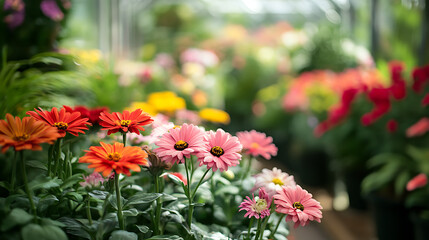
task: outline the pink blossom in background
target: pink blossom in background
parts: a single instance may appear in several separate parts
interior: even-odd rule
[[[169,117],[163,114],[158,114],[155,116],[151,118],[155,121],[152,124],[152,128],[156,128],[169,123]]]
[[[44,15],[45,15],[54,21],[60,21],[64,18],[64,14],[63,13],[57,4],[55,0],[43,0],[40,6],[41,9]]]
[[[242,146],[239,141],[237,137],[232,136],[221,129],[218,129],[216,132],[212,131],[208,131],[204,137],[204,144],[203,148],[201,152],[197,154],[200,167],[201,166],[206,164],[208,169],[211,168],[215,171],[219,170],[222,172],[228,170],[228,167],[234,166],[238,165],[242,155],[238,153],[242,151]]]
[[[219,63],[219,59],[215,53],[211,51],[200,49],[194,48],[190,48],[181,53],[180,59],[182,63],[191,62],[198,63],[206,67],[212,67],[218,64]]]
[[[411,126],[406,130],[406,136],[409,137],[414,137],[423,135],[427,132],[429,131],[429,118],[423,118],[418,121],[418,122]]]
[[[239,207],[239,211],[243,211],[241,210],[247,211],[244,217],[250,217],[248,218],[255,217],[256,219],[263,218],[264,218],[270,215],[270,210],[272,199],[267,193],[266,193],[264,188],[260,188],[259,193],[259,198],[255,200],[254,194],[252,194],[252,200],[248,195],[243,201],[240,205]]]
[[[291,221],[295,222],[294,227],[296,228],[300,225],[305,226],[311,221],[321,222],[322,215],[321,211],[322,207],[319,202],[312,198],[312,194],[309,193],[298,185],[294,187],[285,186],[279,191],[274,196],[274,202],[276,205],[276,212],[286,214],[286,222]]]
[[[4,21],[8,26],[10,29],[14,29],[22,24],[25,18],[25,3],[21,0],[6,0],[4,3],[3,10],[7,11],[8,10],[12,12],[5,16]]]
[[[149,144],[155,144],[156,140],[157,142],[161,136],[169,131],[169,130],[174,128],[175,126],[175,124],[171,122],[164,124],[157,127],[153,129],[150,135],[146,136],[142,136],[142,141],[146,142]]]
[[[79,184],[83,187],[97,187],[101,185],[105,180],[99,173],[94,171],[93,173],[85,177],[86,176],[83,176],[84,182],[80,182]]]
[[[172,165],[175,163],[184,163],[185,159],[202,151],[204,146],[204,132],[196,126],[191,124],[183,124],[180,128],[176,128],[170,129],[167,133],[163,134],[161,138],[154,143],[159,147],[153,150],[158,156],[163,161]]]
[[[412,191],[418,188],[425,187],[423,186],[427,185],[427,178],[426,174],[422,173],[416,176],[408,182],[406,188],[408,191]]]
[[[175,64],[175,62],[173,58],[170,54],[166,53],[158,53],[155,58],[155,62],[161,66],[161,67],[166,68],[170,68],[174,66]]]
[[[185,109],[181,109],[177,111],[176,112],[176,120],[178,124],[182,124],[185,123],[197,125],[201,124],[201,119],[198,113],[197,112]]]
[[[281,171],[281,170],[275,167],[271,170],[267,169],[262,169],[261,173],[254,176],[255,180],[255,186],[251,189],[252,192],[259,188],[264,187],[265,187],[266,190],[269,196],[272,197],[277,193],[277,191],[281,190],[283,186],[292,186],[292,187],[296,186],[296,183],[293,176]]]
[[[249,131],[238,132],[236,134],[239,140],[243,147],[244,152],[251,155],[255,157],[261,156],[268,160],[271,159],[271,156],[276,156],[278,150],[276,146],[272,143],[273,141],[272,137],[267,137],[265,133],[258,132],[254,130],[247,132]]]

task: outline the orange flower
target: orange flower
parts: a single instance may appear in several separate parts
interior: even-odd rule
[[[148,156],[146,152],[139,147],[133,147],[129,146],[125,147],[122,143],[116,142],[112,145],[101,142],[100,141],[101,147],[97,146],[91,146],[89,152],[87,149],[85,155],[79,159],[79,163],[90,163],[89,168],[95,168],[95,171],[102,172],[103,176],[108,177],[113,169],[117,174],[123,173],[130,176],[130,170],[138,172],[142,171],[139,165],[147,166],[148,162],[147,158]]]
[[[7,123],[5,120],[0,120],[0,145],[4,147],[2,147],[2,153],[6,152],[9,147],[14,147],[16,151],[20,151],[25,149],[34,150],[42,150],[41,143],[47,143],[52,144],[55,140],[61,136],[55,128],[46,125],[44,122],[38,121],[30,117],[25,117],[21,120],[18,116],[14,118],[11,114],[6,114]]]
[[[145,129],[141,126],[147,125],[153,122],[153,120],[149,115],[145,113],[140,109],[137,109],[131,112],[125,110],[123,113],[115,112],[111,114],[103,111],[100,115],[100,120],[101,118],[100,125],[103,127],[102,130],[108,130],[108,135],[121,131],[121,133],[133,132],[140,135],[140,130],[144,131]]]
[[[71,112],[66,112],[66,108],[61,108],[59,112],[55,107],[49,112],[39,107],[39,110],[35,109],[35,111],[29,111],[25,114],[27,114],[38,120],[44,121],[45,123],[49,125],[57,128],[62,137],[66,136],[66,131],[73,135],[78,136],[78,133],[84,133],[83,129],[84,130],[88,130],[88,127],[86,125],[92,126],[92,124],[88,122],[88,118],[81,118],[81,113],[77,112],[69,113]]]

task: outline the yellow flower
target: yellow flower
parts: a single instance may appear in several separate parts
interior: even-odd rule
[[[166,91],[162,92],[158,92],[152,93],[149,95],[147,103],[153,107],[157,112],[172,113],[178,110],[187,108],[186,107],[186,103],[184,99],[180,97],[179,97],[173,92],[169,91]]]
[[[123,109],[131,112],[137,109],[141,109],[142,111],[147,113],[151,116],[155,116],[157,113],[156,109],[152,106],[149,104],[145,102],[132,102],[131,106],[127,108]]]
[[[216,123],[220,123],[227,124],[230,122],[230,117],[228,113],[222,110],[211,108],[203,108],[199,113],[200,117],[205,120]]]
[[[72,49],[71,48],[70,53],[75,56],[80,64],[82,64],[86,66],[91,66],[97,63],[101,60],[102,56],[102,54],[100,50],[94,49],[90,50],[76,49]]]

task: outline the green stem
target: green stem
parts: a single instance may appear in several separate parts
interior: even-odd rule
[[[50,145],[48,153],[48,161],[47,165],[48,169],[47,172],[47,176],[51,176],[51,168],[53,156],[54,150],[54,145]]]
[[[10,191],[11,193],[14,192],[15,188],[16,176],[16,170],[17,160],[17,156],[18,154],[16,150],[15,149],[14,157],[14,161],[12,163],[12,171],[11,176]]]
[[[121,196],[120,192],[119,183],[119,173],[118,175],[115,171],[115,187],[117,203],[117,214],[119,225],[121,230],[125,230],[123,215],[122,210]]]
[[[126,145],[126,133],[122,133],[123,140],[124,148]]]
[[[260,217],[258,220],[258,222],[257,231],[255,236],[255,240],[257,240],[259,237],[261,230],[261,226],[262,222]]]
[[[251,239],[250,236],[251,238],[250,234],[251,228],[253,226],[254,218],[251,218],[248,229],[247,238],[248,239],[250,240]]]
[[[268,216],[268,218],[267,216],[263,222],[261,229],[261,234],[260,239],[264,238],[263,237],[263,234],[265,230],[267,223],[271,215]]]
[[[26,170],[26,165],[23,153],[23,151],[20,151],[20,156],[22,164],[22,175],[24,182],[25,190],[27,194],[30,204],[31,210],[36,219],[37,219],[37,214],[35,206],[33,200],[32,194],[29,188],[27,175]]]
[[[275,231],[272,231],[269,237],[269,239],[271,239],[275,236],[274,235],[277,231],[280,224],[282,220],[285,215],[282,214],[279,218],[279,219],[274,230]]]
[[[156,203],[155,222],[155,235],[159,235],[160,233],[162,236],[162,228],[160,231],[160,225],[161,227],[160,220],[162,204],[162,200],[160,196],[158,199],[157,197]],[[159,175],[156,175],[154,176],[155,180],[155,191],[156,193],[160,193],[159,179]]]
[[[56,153],[54,167],[53,172],[54,170],[54,176],[58,176],[59,175],[58,171],[58,167],[60,164],[61,150],[62,146],[62,142],[63,138],[59,138],[57,141],[56,149]]]
[[[249,157],[249,159],[247,167],[245,171],[242,176],[242,180],[241,178],[242,182],[247,176],[250,171],[252,164],[253,157]]]
[[[205,173],[204,173],[202,177],[198,183],[191,196],[192,199],[195,197],[197,190],[201,184],[207,174],[211,169],[210,167],[209,169],[207,169]]]
[[[88,193],[87,197],[87,201],[86,210],[87,216],[89,223],[89,225],[92,225],[93,224],[92,219],[90,205],[90,196]]]

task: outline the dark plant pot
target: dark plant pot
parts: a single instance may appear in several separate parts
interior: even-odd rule
[[[405,208],[404,203],[399,201],[395,201],[389,198],[383,197],[376,194],[371,194],[369,198],[376,225],[377,235],[379,240],[393,240],[414,239],[414,233],[412,229],[412,223],[409,217],[409,210]]]
[[[297,163],[297,172],[296,172],[299,177],[299,179],[304,185],[314,187],[328,187],[329,183],[332,179],[328,178],[331,176],[328,172],[329,160],[327,155],[324,151],[320,150],[309,150],[304,152]]]
[[[366,176],[366,171],[362,170],[358,170],[353,169],[346,171],[344,173],[344,180],[349,198],[349,207],[356,210],[367,210],[368,208],[367,200],[362,196],[361,189],[361,184],[363,180]]]
[[[411,219],[413,223],[414,229],[415,240],[425,240],[429,239],[429,219],[425,219],[420,217],[416,212],[413,212],[409,215],[411,215]]]

